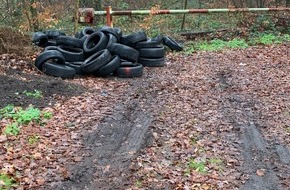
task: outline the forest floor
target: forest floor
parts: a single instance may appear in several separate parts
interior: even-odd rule
[[[141,78],[123,79],[114,77],[98,78],[91,76],[83,76],[65,80],[45,75],[34,68],[32,59],[23,59],[7,54],[2,54],[0,61],[0,109],[10,104],[25,108],[30,105],[53,113],[53,117],[46,122],[44,126],[33,124],[22,126],[18,135],[4,135],[5,125],[8,121],[2,118],[0,132],[0,161],[1,175],[7,175],[14,178],[16,189],[159,189],[237,189],[268,190],[287,189],[290,185],[290,69],[290,43],[270,46],[259,46],[236,50],[225,50],[218,52],[199,52],[188,55],[181,53],[167,53],[165,68],[144,68],[144,74]],[[27,96],[25,91],[42,91],[42,97]],[[33,137],[37,137],[31,144]]]

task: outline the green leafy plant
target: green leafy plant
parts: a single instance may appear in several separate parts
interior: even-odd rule
[[[206,163],[205,161],[197,161],[193,158],[189,160],[188,167],[190,169],[192,169],[198,172],[198,173],[202,173],[203,174],[207,172]]]
[[[28,141],[30,145],[34,144],[38,142],[40,138],[38,135],[33,135],[29,137],[28,140]]]
[[[27,96],[36,98],[40,98],[44,96],[43,95],[42,92],[38,90],[30,91],[25,90],[23,93]]]
[[[54,116],[53,115],[51,112],[47,111],[43,112],[42,111],[42,115],[44,119],[50,119]]]
[[[8,175],[4,173],[0,173],[0,189],[2,190],[6,190],[10,189],[14,186],[16,185],[15,180],[11,177]]]
[[[23,124],[27,124],[32,121],[40,122],[38,121],[40,121],[41,111],[37,108],[32,107],[34,106],[29,106],[26,110],[21,109],[13,115],[13,119],[17,121],[18,123]]]
[[[19,133],[20,129],[17,123],[14,123],[10,124],[5,127],[4,134],[8,135],[12,135],[17,136]]]
[[[3,117],[8,118],[12,117],[15,113],[14,106],[15,105],[10,104],[6,106],[1,109],[0,110],[0,119],[5,118]]]

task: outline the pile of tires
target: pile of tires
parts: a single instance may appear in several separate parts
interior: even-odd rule
[[[63,32],[55,30],[48,30],[44,32],[35,32],[32,37],[32,42],[36,45],[43,48],[43,51],[39,54],[35,60],[35,66],[41,71],[49,75],[65,78],[71,78],[77,75],[91,75],[99,77],[104,77],[109,75],[113,75],[124,78],[141,77],[143,73],[143,67],[161,67],[165,65],[165,44],[170,50],[181,51],[182,49],[181,45],[171,38],[167,36],[158,35],[156,38],[149,39],[144,31],[138,31],[124,36],[121,29],[105,26],[98,29],[87,27],[76,33],[74,37],[70,36],[66,36]]]

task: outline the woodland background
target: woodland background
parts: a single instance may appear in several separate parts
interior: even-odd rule
[[[25,32],[31,32],[49,29],[59,29],[72,34],[79,28],[85,26],[80,24],[77,27],[73,24],[77,9],[83,7],[93,8],[96,10],[104,10],[106,6],[111,5],[113,10],[159,9],[173,9],[196,8],[234,8],[257,7],[283,7],[290,6],[290,0],[181,0],[169,0],[165,1],[157,0],[124,0],[120,1],[106,0],[69,0],[65,1],[55,0],[0,0],[0,26],[7,26],[19,29]],[[223,13],[179,15],[160,15],[154,16],[150,15],[144,16],[114,16],[114,26],[120,27],[125,31],[129,32],[141,28],[145,30],[153,36],[159,33],[174,33],[182,31],[203,30],[211,30],[227,28],[234,28],[242,26],[250,26],[257,21],[257,15],[261,16],[261,13]],[[273,22],[288,22],[289,18],[289,13],[285,12],[273,13],[267,12],[263,12],[263,18],[259,20],[260,24],[273,25]],[[105,18],[99,15],[94,22],[94,26],[100,26],[105,24]],[[267,18],[270,14],[271,18]]]

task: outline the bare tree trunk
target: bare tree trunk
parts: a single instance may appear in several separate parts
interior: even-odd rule
[[[75,0],[75,14],[74,19],[75,17],[74,22],[74,33],[76,33],[78,29],[78,24],[79,16],[78,12],[79,8],[79,0]]]
[[[184,28],[186,18],[186,14],[183,14],[183,18],[181,28],[182,31]],[[188,0],[185,0],[184,5],[184,9],[187,9],[188,4]]]
[[[33,29],[35,31],[39,30],[39,26],[38,15],[37,11],[36,2],[35,0],[30,0],[29,8],[30,10]]]

